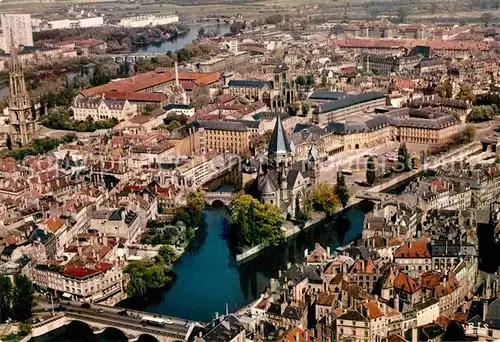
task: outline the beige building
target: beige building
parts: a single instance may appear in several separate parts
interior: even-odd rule
[[[2,14],[0,17],[2,32],[2,44],[1,49],[6,52],[10,52],[12,45],[17,49],[20,45],[27,46],[33,46],[33,37],[31,23],[31,18],[30,14]]]
[[[127,100],[112,100],[108,99],[103,95],[97,95],[85,98],[76,99],[72,107],[74,119],[83,121],[90,117],[95,121],[111,119],[116,119],[119,121],[131,118],[137,114],[137,105],[131,103]]]
[[[355,342],[367,342],[371,341],[371,333],[369,321],[366,317],[361,314],[356,310],[349,309],[343,314],[338,317],[336,321],[337,327],[336,336],[336,340],[339,341],[349,340]]]

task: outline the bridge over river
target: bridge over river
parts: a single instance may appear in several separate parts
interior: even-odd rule
[[[199,323],[179,318],[154,315],[159,318],[168,319],[172,322],[163,327],[159,326],[144,325],[141,321],[142,316],[152,316],[155,314],[133,310],[126,310],[127,316],[120,315],[117,313],[125,310],[121,308],[92,304],[91,308],[82,308],[78,302],[68,302],[69,305],[63,303],[65,310],[47,320],[33,325],[31,336],[35,337],[43,335],[51,331],[62,327],[76,321],[84,323],[90,327],[94,334],[99,334],[109,328],[113,328],[122,331],[129,341],[137,341],[142,335],[146,335],[160,342],[182,341],[186,340],[194,326]],[[35,299],[43,306],[49,307],[47,301],[41,298]]]
[[[205,200],[208,205],[212,205],[218,201],[224,204],[225,205],[229,205],[234,197],[236,193],[228,192],[205,192],[204,194]]]

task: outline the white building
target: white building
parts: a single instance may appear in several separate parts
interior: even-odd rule
[[[114,118],[120,121],[131,118],[137,114],[137,104],[131,103],[127,100],[110,100],[105,98],[104,95],[97,95],[86,98],[76,99],[72,108],[75,121],[76,120],[85,120],[90,116],[94,121],[110,119]]]
[[[150,26],[167,25],[173,23],[179,22],[179,18],[178,15],[171,14],[173,15],[158,16],[152,15],[139,16],[120,19],[119,26],[126,27],[143,27]]]
[[[414,305],[414,307],[416,312],[417,326],[423,326],[430,323],[434,322],[438,318],[440,314],[439,300],[435,298],[430,298],[430,299],[420,302]]]
[[[88,17],[90,18],[68,19],[64,19],[47,21],[45,25],[42,22],[40,25],[40,29],[47,30],[63,29],[80,28],[100,27],[104,25],[104,17]]]
[[[2,32],[1,47],[5,52],[9,52],[12,45],[16,47],[20,45],[27,46],[33,46],[33,39],[30,14],[2,14],[0,17]],[[13,43],[11,40],[12,37]]]

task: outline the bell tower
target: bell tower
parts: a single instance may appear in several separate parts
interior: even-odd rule
[[[26,87],[24,75],[22,68],[18,60],[17,49],[12,43],[9,70],[9,85],[10,89],[9,108],[8,108],[10,119],[10,137],[13,143],[23,146],[29,144],[34,137],[36,132],[36,122],[38,118],[36,113],[32,113],[31,106],[31,101]]]

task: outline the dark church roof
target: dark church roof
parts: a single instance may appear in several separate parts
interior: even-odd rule
[[[273,156],[280,155],[288,153],[291,153],[291,150],[289,142],[282,124],[280,115],[278,113],[276,122],[270,141],[268,148],[268,156]]]

